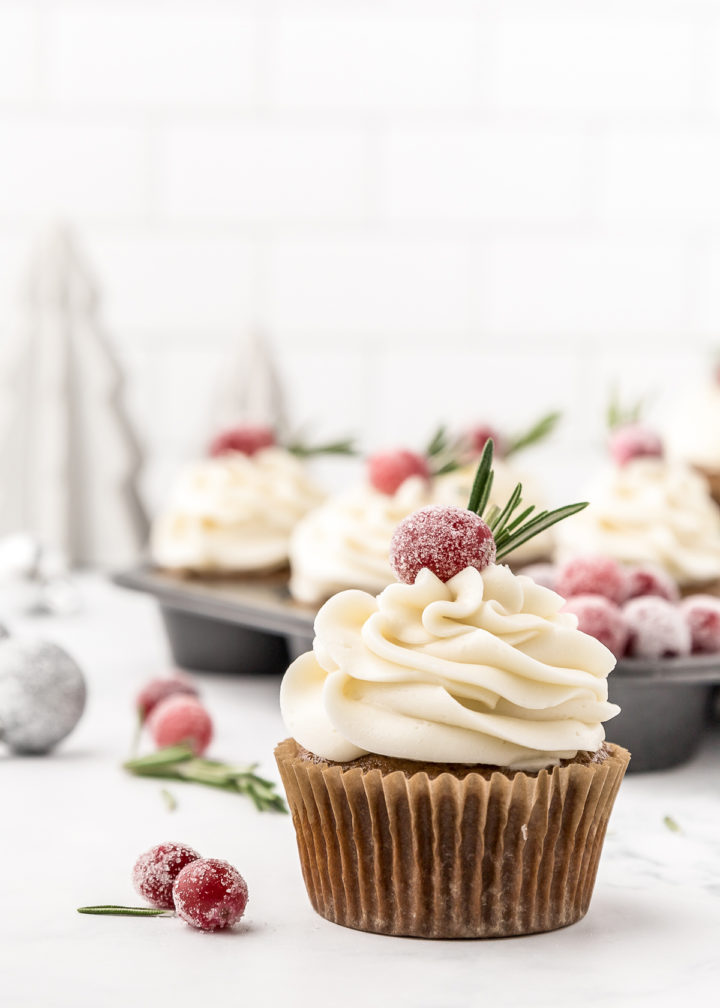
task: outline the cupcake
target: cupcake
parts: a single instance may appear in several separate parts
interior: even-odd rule
[[[320,604],[339,591],[349,588],[358,588],[374,593],[379,592],[394,579],[388,557],[391,538],[399,522],[410,513],[431,502],[432,471],[429,458],[403,449],[372,455],[368,460],[366,481],[359,486],[333,496],[299,522],[292,535],[290,546],[290,592],[297,601],[313,605]]]
[[[600,642],[580,632],[559,596],[497,562],[523,541],[579,508],[581,504],[518,522],[519,492],[500,510],[486,505],[493,443],[484,453],[468,510],[433,505],[402,521],[392,540],[391,561],[398,580],[376,597],[359,590],[344,591],[329,600],[316,616],[314,650],[293,662],[282,683],[281,708],[290,737],[277,747],[276,756],[293,817],[304,879],[314,910],[331,921],[365,931],[430,938],[497,937],[551,930],[577,921],[587,912],[610,812],[630,754],[604,741],[603,722],[619,712],[607,699],[607,677],[616,660]]]
[[[151,556],[156,565],[166,569],[204,575],[266,573],[287,566],[290,537],[297,522],[322,501],[324,495],[310,478],[298,454],[276,444],[274,432],[270,428],[245,426],[224,432],[213,441],[207,457],[186,467],[181,473],[165,509],[155,522],[151,534]]]
[[[705,478],[682,462],[665,459],[661,439],[652,431],[637,424],[619,427],[612,435],[610,445],[612,460],[589,488],[588,495],[592,502],[586,511],[563,524],[557,531],[557,555],[561,562],[575,556],[600,555],[628,564],[653,564],[667,572],[683,590],[716,582],[720,577],[720,508],[712,499]]]

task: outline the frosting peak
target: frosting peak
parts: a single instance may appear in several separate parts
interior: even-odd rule
[[[561,597],[500,565],[492,565],[481,572],[469,566],[444,584],[428,569],[421,570],[413,585],[391,584],[377,598],[357,590],[341,592],[324,605],[316,618],[314,650],[293,662],[282,683],[281,706],[287,728],[302,745],[326,759],[348,761],[369,752],[419,761],[493,765],[532,770],[552,765],[583,750],[596,751],[605,737],[601,722],[615,715],[619,708],[607,702],[607,677],[616,660],[600,642],[578,631],[575,616],[563,613]]]

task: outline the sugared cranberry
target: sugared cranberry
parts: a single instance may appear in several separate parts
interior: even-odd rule
[[[422,509],[410,515],[399,524],[392,537],[390,551],[390,563],[399,581],[412,584],[421,568],[429,568],[441,581],[445,582],[470,565],[481,571],[495,560],[496,546],[490,528],[482,518],[468,510],[455,507],[431,506]]]
[[[154,907],[165,909],[173,909],[174,905],[172,892],[174,883],[180,872],[188,865],[198,859],[200,855],[187,845],[171,842],[167,842],[152,847],[138,858],[133,868],[132,877],[133,884],[138,894]]]
[[[156,706],[148,723],[154,741],[158,748],[183,743],[190,745],[196,755],[201,755],[207,748],[212,738],[213,730],[211,718],[203,706],[194,698],[180,695],[168,697]]]
[[[528,565],[519,571],[520,574],[530,577],[536,584],[554,591],[556,591],[557,579],[557,568],[554,564],[537,562],[537,563]]]
[[[720,653],[720,599],[709,595],[693,595],[683,600],[680,607],[690,630],[693,652],[700,653]]]
[[[641,565],[627,568],[625,574],[626,582],[626,600],[642,596],[657,596],[675,603],[679,598],[679,591],[675,582],[669,574],[660,568],[647,565]]]
[[[663,457],[663,446],[660,437],[653,431],[639,424],[628,424],[617,428],[613,431],[610,437],[609,447],[611,456],[618,465],[623,466],[633,459],[647,457]]]
[[[480,454],[482,453],[488,440],[492,439],[494,443],[494,453],[496,457],[502,457],[505,452],[505,442],[503,437],[496,429],[489,425],[485,424],[481,424],[470,429],[467,434],[467,440],[473,453]]]
[[[623,606],[623,613],[627,621],[630,634],[627,653],[637,657],[654,658],[684,656],[691,652],[691,635],[689,627],[680,609],[665,599],[653,596],[632,599]]]
[[[151,680],[141,689],[136,699],[136,707],[140,720],[144,721],[161,701],[172,695],[180,694],[184,695],[197,696],[198,692],[194,685],[188,680],[175,676]]]
[[[566,599],[579,595],[601,595],[616,603],[622,602],[626,596],[625,573],[619,564],[614,559],[598,556],[580,556],[570,560],[560,566],[557,573],[556,591]]]
[[[176,878],[173,888],[173,899],[177,915],[190,925],[204,931],[212,931],[232,926],[240,920],[246,908],[248,897],[247,885],[237,870],[224,860],[201,858],[186,866]]]
[[[415,453],[404,450],[376,453],[368,459],[368,474],[371,485],[380,492],[392,496],[408,478],[415,476],[425,479],[429,478],[430,473],[426,459]]]
[[[216,457],[231,453],[240,453],[250,456],[255,454],[262,449],[273,446],[276,442],[275,434],[271,427],[263,426],[244,425],[223,431],[214,438],[209,447],[209,456]]]
[[[599,595],[582,595],[568,599],[563,610],[573,614],[578,618],[578,629],[600,641],[619,659],[625,652],[629,634],[627,622],[620,608],[608,599]]]

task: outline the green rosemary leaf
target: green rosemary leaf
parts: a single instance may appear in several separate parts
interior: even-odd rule
[[[505,456],[508,457],[517,452],[543,440],[555,429],[562,415],[559,411],[552,411],[542,417],[530,427],[527,431],[523,432],[510,441],[505,450]]]
[[[501,539],[506,538],[525,521],[532,513],[535,509],[535,505],[529,505],[518,517],[513,518],[512,522],[505,526],[499,536]]]
[[[496,505],[492,505],[484,519],[486,523],[492,530],[493,524],[501,514],[501,509]]]
[[[612,430],[619,426],[638,422],[641,418],[646,406],[645,400],[641,398],[632,403],[622,403],[617,386],[614,386],[611,391],[606,414],[607,428]]]
[[[456,459],[450,459],[433,472],[434,477],[441,476],[459,469],[460,467],[460,461]]]
[[[679,833],[683,832],[680,826],[674,818],[670,815],[666,815],[663,819],[664,825],[672,832]]]
[[[175,765],[193,758],[193,751],[187,744],[181,744],[162,748],[146,756],[128,760],[123,764],[124,768],[136,774],[146,774],[152,776],[156,770],[161,770],[166,767],[174,769]]]
[[[508,521],[521,503],[522,484],[518,483],[505,506],[500,512],[490,527],[497,542],[497,536],[501,534]]]
[[[114,905],[97,905],[77,908],[77,912],[81,914],[100,915],[111,915],[126,916],[149,917],[172,916],[174,915],[172,910],[157,909],[149,907],[130,907]]]
[[[323,443],[316,445],[312,445],[297,441],[291,443],[286,446],[287,451],[295,455],[300,458],[307,458],[322,455],[335,455],[354,456],[358,453],[356,444],[354,438],[346,438],[333,442]]]
[[[177,801],[171,792],[165,788],[161,788],[161,795],[166,805],[167,809],[171,812],[176,810],[177,806]]]
[[[432,458],[444,451],[447,447],[448,443],[446,426],[442,423],[434,433],[429,442],[424,454],[428,458]]]
[[[492,466],[494,444],[491,438],[486,443],[478,465],[468,505],[470,511],[482,516],[488,501],[494,476]]]
[[[588,501],[564,506],[539,517],[525,526],[521,526],[510,538],[505,541],[497,553],[498,560],[551,526],[568,517],[579,512],[588,506]]]

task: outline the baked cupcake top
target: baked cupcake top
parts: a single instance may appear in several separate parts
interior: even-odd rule
[[[283,566],[287,561],[290,536],[293,528],[304,515],[321,502],[323,495],[310,479],[303,464],[283,448],[272,446],[258,449],[252,455],[236,451],[201,460],[188,466],[182,471],[172,492],[168,506],[155,523],[151,539],[152,559],[160,566],[212,572],[232,571],[245,572],[269,570]]]
[[[434,507],[423,509],[401,523],[392,540],[391,563],[402,583],[389,585],[377,598],[358,590],[343,591],[324,604],[316,619],[313,651],[297,659],[286,673],[281,690],[281,707],[287,729],[304,748],[328,760],[347,761],[369,753],[420,761],[494,765],[515,769],[536,770],[600,747],[604,738],[602,723],[619,711],[607,701],[607,677],[616,660],[600,642],[578,631],[575,616],[562,613],[563,598],[493,560],[585,505],[576,505],[532,517],[533,508],[522,510],[519,485],[504,508],[487,508],[492,481],[492,442],[481,460],[468,509]]]

